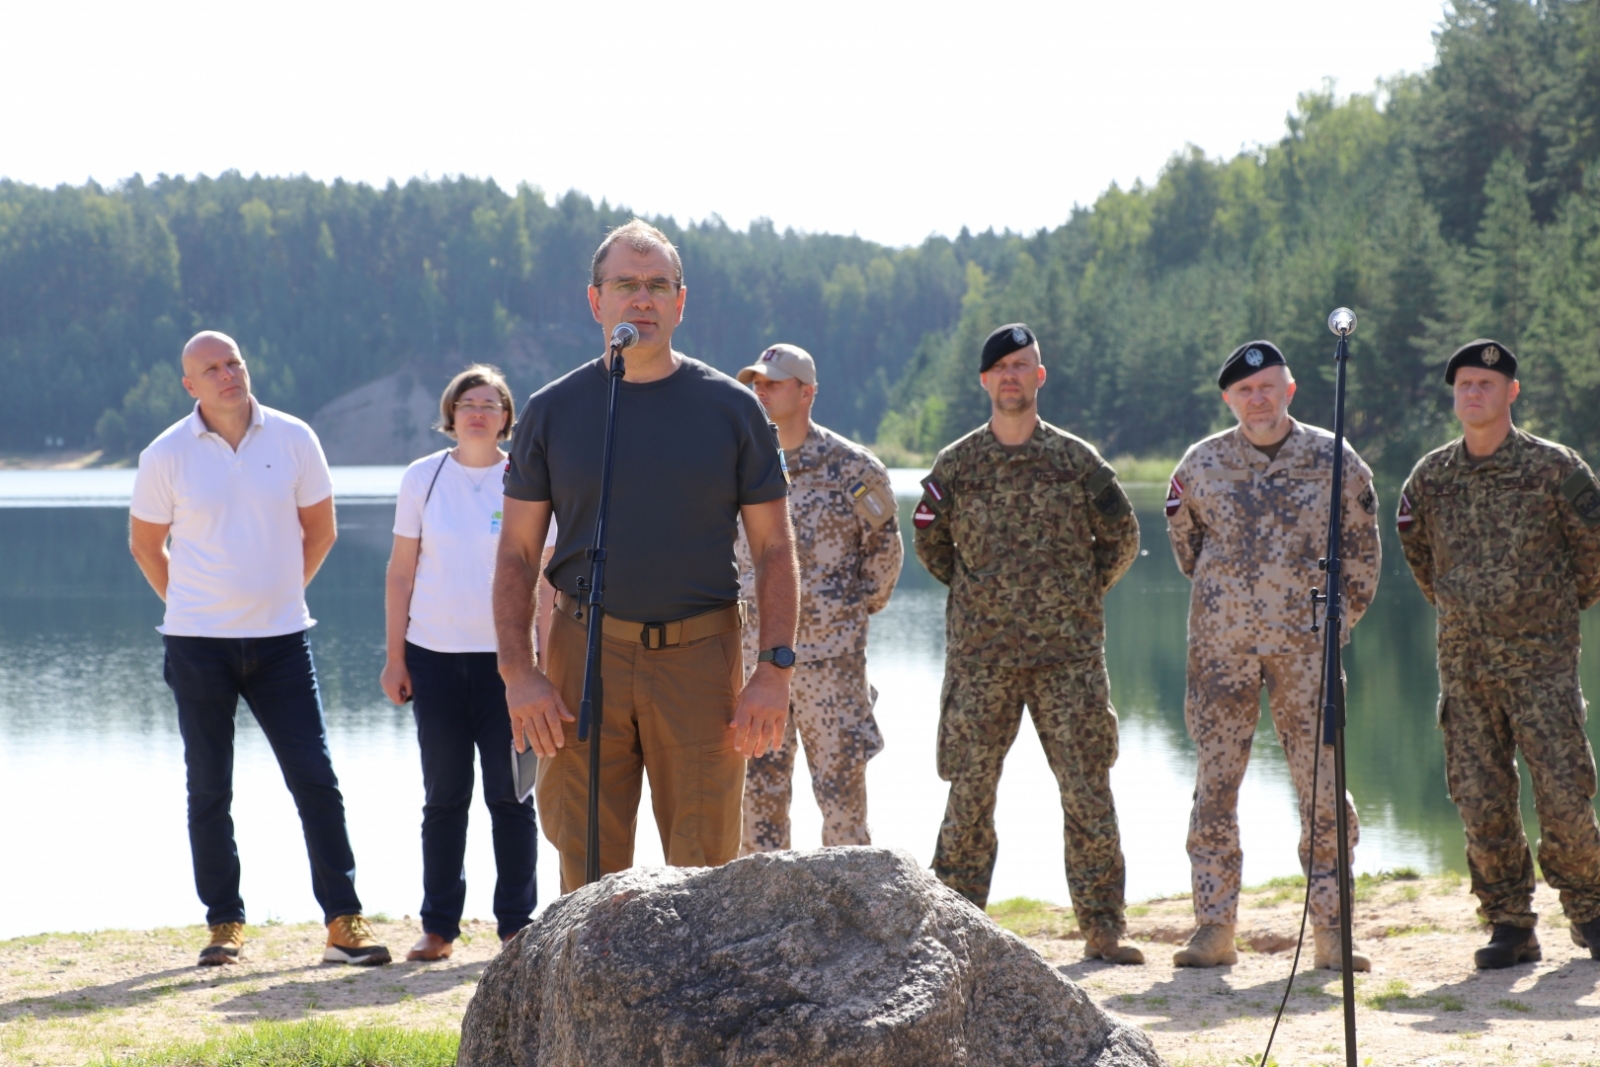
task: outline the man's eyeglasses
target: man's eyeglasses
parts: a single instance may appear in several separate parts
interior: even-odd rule
[[[481,414],[493,416],[501,413],[504,409],[502,404],[498,401],[459,401],[454,404],[454,410],[460,415]]]
[[[661,276],[642,279],[625,276],[608,279],[604,284],[610,286],[615,293],[625,297],[633,297],[643,289],[655,300],[666,300],[674,296],[678,288],[677,282],[672,278]]]

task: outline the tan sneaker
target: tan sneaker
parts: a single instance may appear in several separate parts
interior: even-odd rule
[[[209,926],[210,941],[199,953],[198,966],[216,966],[238,963],[244,942],[243,934],[244,922],[227,922]]]
[[[1186,948],[1174,954],[1174,965],[1186,967],[1211,967],[1221,965],[1232,965],[1237,963],[1237,953],[1234,941],[1235,924],[1204,924],[1199,926],[1191,937]]]
[[[324,962],[343,963],[365,966],[386,964],[392,961],[388,949],[377,942],[369,922],[360,914],[337,917],[327,925],[328,933],[327,944],[322,958]]]
[[[1111,933],[1100,933],[1087,936],[1084,954],[1085,959],[1102,959],[1109,963],[1125,965],[1140,964],[1145,963],[1142,951],[1131,945],[1120,945],[1118,935]]]
[[[1318,969],[1342,970],[1342,956],[1339,929],[1316,927],[1314,931],[1314,967]],[[1351,963],[1353,972],[1369,972],[1371,968],[1370,959],[1352,947]]]

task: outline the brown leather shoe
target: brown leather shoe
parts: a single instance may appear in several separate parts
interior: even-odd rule
[[[244,922],[226,922],[209,927],[210,941],[200,952],[198,966],[213,966],[238,963],[244,943],[243,932]]]
[[[406,961],[435,961],[449,958],[453,951],[453,943],[435,934],[425,932],[407,953]]]

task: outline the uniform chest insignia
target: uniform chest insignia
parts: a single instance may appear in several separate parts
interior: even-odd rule
[[[1375,514],[1376,500],[1375,493],[1372,487],[1368,486],[1360,495],[1357,499],[1357,502],[1363,510],[1369,515]]]
[[[1165,514],[1170,518],[1175,515],[1182,503],[1184,488],[1181,482],[1174,475],[1169,482],[1169,490],[1165,504]]]
[[[1408,532],[1414,522],[1412,505],[1407,494],[1402,493],[1397,512],[1396,522],[1398,530],[1402,533]]]
[[[936,514],[925,501],[918,504],[913,514],[913,524],[919,530],[929,528],[937,518]]]

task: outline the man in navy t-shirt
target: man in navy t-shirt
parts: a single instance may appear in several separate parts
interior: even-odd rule
[[[639,341],[624,353],[626,373],[619,392],[608,540],[601,672],[605,691],[600,789],[600,870],[604,874],[630,867],[642,773],[648,773],[666,860],[680,866],[717,866],[738,855],[744,761],[780,744],[785,729],[797,615],[798,577],[787,505],[787,478],[775,431],[753,394],[735,380],[671,349],[671,337],[682,316],[686,294],[678,252],[662,232],[636,219],[608,235],[594,256],[588,300],[605,337],[622,321],[639,330]],[[494,598],[501,670],[518,750],[530,743],[540,759],[535,797],[545,833],[560,852],[563,893],[584,884],[589,750],[577,741],[574,714],[582,696],[587,624],[578,579],[587,576],[600,487],[610,355],[606,355],[545,386],[527,402],[511,444]],[[734,539],[741,516],[753,550],[762,658],[747,685],[743,677]],[[552,513],[560,529],[546,574],[558,592],[544,674],[535,664],[530,636],[542,549]]]

